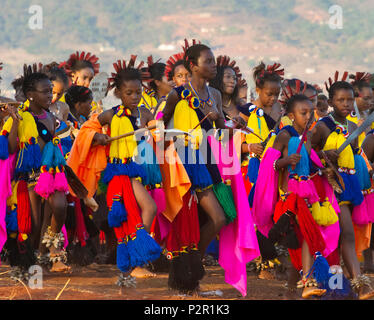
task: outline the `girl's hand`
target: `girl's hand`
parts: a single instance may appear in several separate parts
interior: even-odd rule
[[[239,116],[234,116],[236,117],[233,117],[234,122],[233,120],[235,127],[234,125],[234,129],[241,129],[245,128],[247,124],[243,118]]]
[[[327,150],[329,151],[325,151],[325,153],[332,163],[336,164],[339,156],[337,152],[337,150]]]
[[[263,148],[262,144],[258,143],[251,143],[253,144],[249,144],[249,151],[255,153],[257,155],[261,156],[264,150],[264,146]]]
[[[6,104],[1,110],[5,115],[10,115],[8,116],[12,117],[13,121],[18,124],[19,120],[22,120],[22,118],[18,113],[18,107],[14,105],[10,105]]]
[[[288,164],[292,166],[293,167],[295,167],[299,162],[301,158],[301,156],[302,155],[294,153],[296,154],[290,154],[292,155],[288,156],[287,161],[288,159]]]
[[[101,145],[106,146],[109,142],[110,137],[109,136],[105,134],[95,133],[92,143],[92,146]]]
[[[208,117],[208,119],[210,119],[212,121],[217,121],[215,120],[219,119],[219,115],[218,112],[212,111]]]

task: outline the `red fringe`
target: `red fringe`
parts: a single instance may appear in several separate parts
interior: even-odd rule
[[[287,196],[285,200],[279,200],[276,206],[273,219],[274,219],[275,224],[285,212],[290,211],[296,215],[297,219],[297,224],[294,229],[301,246],[304,238],[308,245],[310,253],[313,256],[317,251],[322,252],[326,246],[318,225],[315,221],[304,199],[298,196],[294,193],[292,193]],[[302,269],[301,264],[301,248],[296,250],[289,249],[291,260],[295,268],[298,270]]]
[[[321,176],[317,175],[313,177],[312,180],[314,184],[319,197],[319,201],[321,202],[325,201],[326,197],[326,191],[324,187],[323,180],[323,179]]]
[[[127,176],[121,175],[123,176],[114,176],[112,180],[109,182],[107,192],[107,202],[109,209],[112,205],[114,195],[119,195],[125,199],[124,203],[127,213],[127,221],[123,222],[121,226],[114,228],[115,233],[118,240],[125,238],[130,235],[135,233],[137,231],[137,227],[143,227],[142,223],[141,214],[133,192],[130,178]]]
[[[82,247],[86,245],[86,241],[89,237],[86,228],[85,224],[82,210],[81,206],[80,199],[73,197],[73,200],[75,204],[75,213],[76,229],[74,235],[74,237],[78,239]]]
[[[313,256],[317,251],[322,252],[325,248],[325,243],[318,226],[306,204],[304,199],[297,197],[297,208],[296,212],[301,233],[303,237],[306,241],[308,245],[310,253]]]
[[[18,184],[17,191],[17,212],[18,230],[20,233],[29,234],[31,233],[31,210],[30,203],[29,194],[26,181],[22,180],[20,180]]]
[[[291,261],[296,270],[298,271],[302,270],[302,265],[301,252],[301,248],[297,249],[288,249]]]
[[[200,238],[200,233],[198,216],[197,203],[195,199],[192,199],[191,203],[191,207],[189,207],[190,200],[192,196],[189,192],[183,196],[183,206],[182,208],[175,218],[172,224],[171,230],[166,240],[166,247],[169,252],[174,252],[181,251],[182,247],[196,247],[199,242]]]

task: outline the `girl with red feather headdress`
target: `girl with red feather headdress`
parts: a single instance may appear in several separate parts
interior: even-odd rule
[[[83,52],[78,51],[70,55],[69,59],[59,64],[59,67],[64,68],[65,72],[66,72],[70,79],[70,83],[75,85],[84,86],[88,88],[91,82],[95,75],[99,74],[100,65],[98,62],[99,58],[95,55],[89,52],[81,51]],[[92,101],[92,113],[102,111],[99,105],[101,103],[98,101]],[[65,103],[64,95],[60,100]]]
[[[132,158],[139,155],[138,145],[133,135],[120,139],[114,137],[128,133],[145,126],[153,119],[152,114],[145,108],[138,107],[142,92],[142,78],[140,70],[144,63],[141,63],[135,68],[136,56],[132,56],[129,62],[119,60],[113,64],[115,71],[109,79],[110,89],[114,89],[115,96],[121,100],[121,105],[112,108],[98,115],[93,115],[82,127],[75,141],[69,157],[68,162],[89,191],[89,195],[94,195],[98,187],[100,176],[106,193],[107,204],[109,209],[108,218],[108,225],[114,229],[117,240],[117,265],[121,272],[118,285],[130,287],[134,285],[135,279],[130,275],[134,268],[143,266],[149,262],[156,260],[160,255],[161,249],[149,234],[150,230],[157,208],[155,203],[142,184],[138,181],[140,177],[142,182],[149,178],[148,173],[147,163],[139,164]],[[105,126],[108,126],[108,135],[102,133]],[[108,154],[108,161],[104,160]]]

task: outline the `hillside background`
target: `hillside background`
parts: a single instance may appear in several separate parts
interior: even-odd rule
[[[180,51],[182,42],[185,37],[189,39],[195,38],[212,47],[214,55],[227,54],[236,60],[247,80],[251,84],[251,68],[263,59],[266,63],[279,62],[285,67],[286,77],[297,77],[320,85],[337,70],[354,72],[359,71],[374,72],[374,1],[370,0],[351,1],[345,0],[286,0],[271,1],[267,0],[191,0],[187,1],[175,0],[113,0],[109,1],[95,0],[84,1],[66,0],[60,2],[45,0],[0,0],[0,59],[4,64],[0,88],[5,95],[11,95],[10,81],[21,73],[23,63],[65,61],[71,53],[77,50],[91,51],[100,58],[101,70],[110,73],[112,69],[112,63],[118,59],[125,59],[131,54],[137,54],[140,59],[145,59],[150,54],[165,61],[170,55]],[[28,11],[32,4],[39,4],[43,9],[43,30],[31,30],[28,26],[31,15]],[[332,30],[328,24],[330,17],[328,10],[333,5],[340,5],[343,11],[343,29]]]

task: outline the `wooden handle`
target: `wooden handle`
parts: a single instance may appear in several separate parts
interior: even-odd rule
[[[18,106],[22,104],[23,103],[17,102],[0,102],[0,106],[9,105],[14,105]]]
[[[198,126],[202,124],[203,120],[204,122],[212,112],[210,112],[195,126],[191,131],[191,132],[195,130]]]
[[[158,125],[151,125],[153,126],[142,128],[141,128],[137,130],[123,134],[118,136],[112,137],[109,140],[108,138],[108,142],[112,142],[112,141],[127,137],[135,134],[140,133],[144,131],[144,132],[148,130],[152,130],[158,127],[156,126]]]

